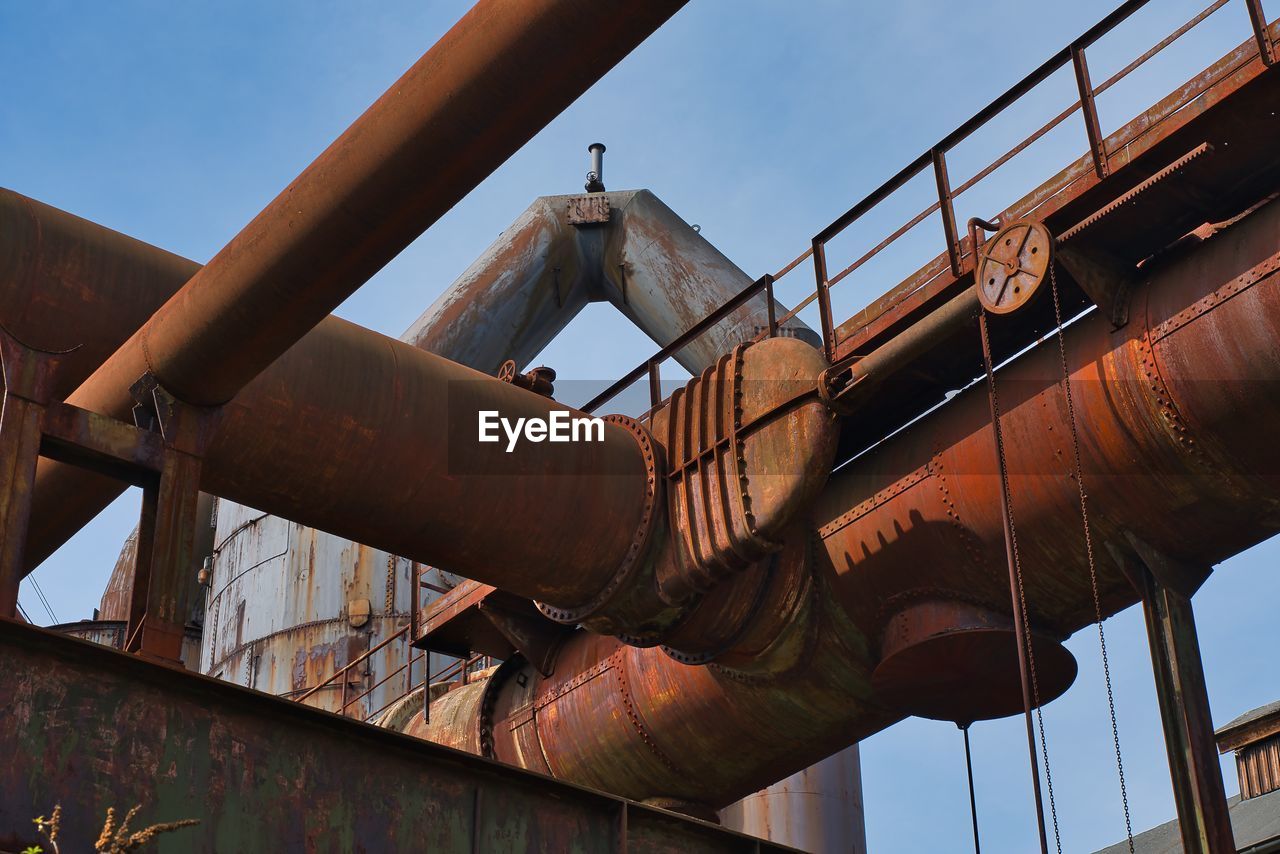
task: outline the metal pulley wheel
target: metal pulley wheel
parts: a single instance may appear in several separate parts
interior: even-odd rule
[[[997,314],[1009,314],[1026,305],[1036,296],[1047,277],[1052,259],[1053,237],[1043,223],[1023,219],[1004,227],[979,247],[975,276],[980,303],[987,311]]]

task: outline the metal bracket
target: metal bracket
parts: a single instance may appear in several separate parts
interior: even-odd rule
[[[480,653],[505,660],[520,652],[544,677],[553,673],[554,660],[561,640],[574,629],[544,617],[530,600],[473,580],[465,580],[426,608],[419,635],[412,640],[413,646],[461,658]]]
[[[1100,250],[1087,250],[1074,246],[1059,245],[1057,258],[1088,298],[1108,316],[1113,329],[1118,329],[1126,325],[1129,319],[1129,309],[1134,282],[1134,270]]]
[[[1135,565],[1134,557],[1159,585],[1189,599],[1203,584],[1212,572],[1211,568],[1195,564],[1186,563],[1171,557],[1146,543],[1130,531],[1125,531],[1125,537],[1132,552],[1128,554],[1109,542],[1108,549],[1138,593],[1142,595],[1147,585]]]
[[[593,194],[582,196],[571,196],[567,202],[567,215],[569,224],[578,226],[604,224],[610,220],[611,209],[608,196],[603,194]]]

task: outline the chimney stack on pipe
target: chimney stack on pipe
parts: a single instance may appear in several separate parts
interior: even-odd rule
[[[585,190],[590,193],[606,191],[603,182],[603,153],[607,150],[603,143],[595,142],[587,148],[591,155],[591,167],[586,177]]]

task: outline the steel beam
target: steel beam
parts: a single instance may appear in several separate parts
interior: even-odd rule
[[[1183,849],[1187,854],[1234,854],[1236,848],[1221,771],[1190,593],[1176,588],[1168,579],[1171,574],[1186,577],[1179,564],[1140,542],[1134,543],[1139,559],[1125,561],[1126,573],[1141,597]],[[1196,574],[1202,581],[1208,570]]]
[[[58,356],[29,348],[0,326],[0,369],[3,373],[3,398],[0,407],[0,617],[15,617],[19,585],[24,573],[25,550],[44,423]]]

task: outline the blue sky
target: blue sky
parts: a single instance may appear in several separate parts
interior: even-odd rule
[[[343,317],[396,336],[537,196],[580,190],[589,141],[604,140],[609,188],[649,188],[753,276],[776,270],[800,252],[814,232],[1111,9],[1107,0],[871,3],[692,0],[689,6],[527,145],[339,309]],[[135,0],[107,3],[0,0],[0,65],[9,84],[0,105],[0,184],[194,259],[207,260],[467,10],[468,2],[287,0],[193,4]],[[963,851],[970,845],[961,735],[949,724],[910,720],[866,741],[863,750],[868,838],[872,852]],[[1212,704],[1219,723],[1280,696],[1271,650],[1279,648],[1277,545],[1272,541],[1222,564],[1196,599]],[[1095,633],[1085,630],[1069,642],[1082,667],[1076,686],[1046,711],[1057,804],[1066,851],[1090,851],[1124,837]],[[1137,831],[1171,818],[1173,809],[1140,613],[1131,609],[1107,622],[1133,822]],[[1020,720],[975,725],[973,736],[984,850],[1019,852],[1035,847],[1026,756]],[[35,577],[62,621],[89,616],[137,510],[137,496],[128,494],[41,568]],[[1100,102],[1104,131],[1115,127],[1247,37],[1244,3],[1232,3]],[[566,378],[601,381],[621,375],[655,348],[605,308],[592,306],[542,356]],[[958,216],[989,215],[1084,150],[1083,131],[1070,123],[957,202]],[[1060,75],[1009,117],[951,155],[954,184],[1071,101],[1071,78]],[[1089,55],[1095,81],[1102,80],[1200,10],[1199,0],[1157,0]],[[937,221],[931,219],[841,287],[836,308],[845,313],[891,286],[939,249]],[[929,184],[913,185],[831,252],[846,263],[928,202]],[[783,298],[794,303],[813,282],[807,266],[784,280]],[[22,604],[37,622],[52,622],[30,585],[23,585]],[[1226,788],[1237,790],[1229,761]]]

